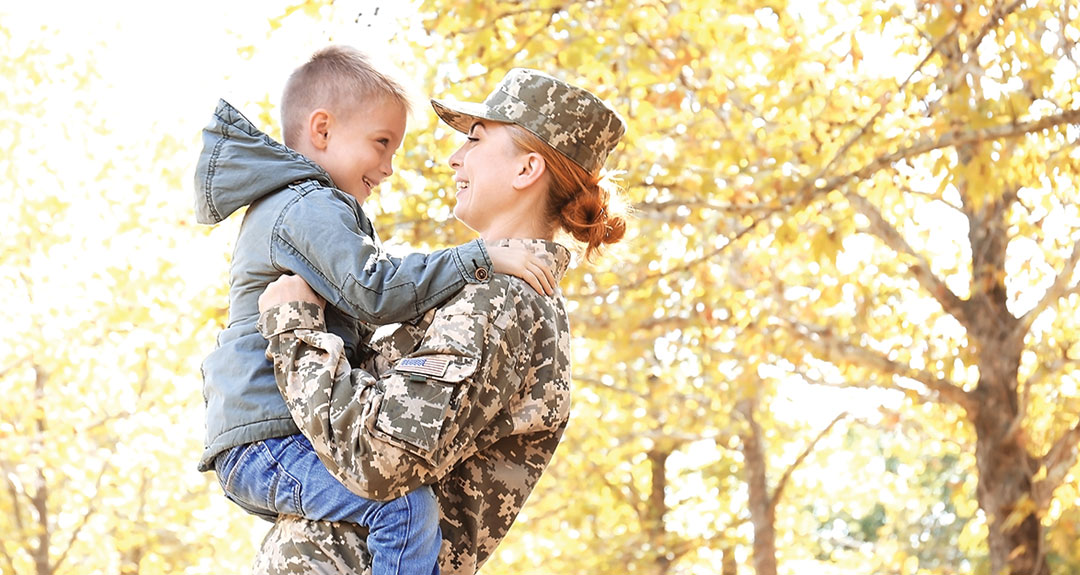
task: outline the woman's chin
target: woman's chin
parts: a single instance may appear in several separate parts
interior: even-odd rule
[[[458,202],[453,211],[454,218],[471,230],[481,235],[483,234],[483,230],[477,228],[474,224],[467,211],[461,208],[461,204]]]

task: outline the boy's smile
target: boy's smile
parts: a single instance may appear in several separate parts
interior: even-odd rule
[[[328,172],[336,187],[354,197],[358,202],[363,203],[381,181],[393,173],[393,157],[403,141],[406,125],[406,111],[403,106],[393,103],[380,102],[362,106],[343,115],[333,116],[327,129],[325,148],[313,159]]]

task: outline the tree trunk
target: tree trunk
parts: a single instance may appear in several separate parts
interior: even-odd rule
[[[1033,478],[1039,464],[1028,452],[1014,423],[1021,415],[1017,392],[1017,371],[1020,360],[1019,346],[998,340],[999,346],[985,340],[979,349],[980,381],[974,393],[979,408],[972,417],[976,432],[976,462],[979,474],[977,494],[979,506],[987,516],[989,535],[988,540],[991,563],[991,575],[1045,575],[1050,572],[1041,552],[1042,532],[1033,495]]]
[[[754,530],[753,549],[753,562],[756,575],[776,575],[777,571],[775,533],[775,507],[769,492],[766,470],[766,451],[761,427],[753,417],[757,402],[750,400],[745,400],[740,403],[739,409],[748,424],[747,429],[741,436],[742,450],[747,473],[748,495],[749,499],[748,506]]]
[[[1041,550],[1042,534],[1033,491],[1033,477],[1039,465],[1027,450],[1023,442],[1020,423],[1025,415],[1018,399],[1018,374],[1024,338],[1023,324],[1006,308],[1005,255],[1008,242],[1007,215],[1015,195],[1007,192],[986,198],[984,202],[970,202],[970,191],[965,187],[965,211],[969,218],[969,236],[972,252],[972,286],[970,299],[966,302],[962,319],[979,369],[979,381],[973,395],[977,407],[968,415],[976,430],[976,462],[979,474],[977,493],[978,502],[988,521],[991,575],[1047,575],[1049,571]],[[972,150],[966,149],[961,157],[971,158]]]
[[[738,568],[735,556],[735,550],[733,546],[723,548],[722,552],[721,567],[721,575],[738,575]]]
[[[670,571],[673,560],[672,552],[668,547],[668,536],[664,520],[668,510],[665,496],[667,484],[666,475],[666,463],[672,452],[670,449],[664,449],[657,447],[648,452],[651,474],[651,483],[645,516],[645,529],[654,557],[652,573],[656,575],[665,575]]]
[[[33,548],[31,553],[35,564],[35,575],[52,575],[53,569],[50,560],[51,534],[49,522],[48,493],[47,479],[43,468],[38,468],[35,473],[36,489],[29,499],[35,513],[38,526],[37,544]],[[31,452],[37,461],[41,461],[40,457],[43,451],[47,426],[44,406],[45,390],[49,376],[45,368],[34,364],[35,379],[34,404],[35,414],[35,437],[31,444]]]
[[[1009,403],[999,384],[990,384],[980,380],[979,389],[986,398],[974,421],[977,435],[976,459],[979,476],[977,495],[979,505],[987,517],[989,533],[988,539],[991,564],[991,575],[1047,575],[1049,571],[1040,551],[1042,537],[1040,524],[1034,505],[1019,507],[1025,502],[1032,502],[1032,477],[1037,465],[1015,436],[1006,437],[1014,413],[1002,408]]]

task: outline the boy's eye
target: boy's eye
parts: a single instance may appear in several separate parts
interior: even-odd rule
[[[376,141],[383,146],[388,146],[389,144],[389,139],[385,138],[380,139]]]

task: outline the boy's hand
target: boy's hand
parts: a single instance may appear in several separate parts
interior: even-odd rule
[[[276,305],[294,301],[314,303],[324,308],[325,300],[313,291],[307,283],[300,276],[288,275],[283,275],[270,283],[258,299],[258,308],[261,313]]]
[[[551,295],[555,293],[556,280],[553,273],[544,261],[525,248],[506,246],[488,246],[487,250],[492,262],[494,272],[513,275],[524,280],[540,294]]]

